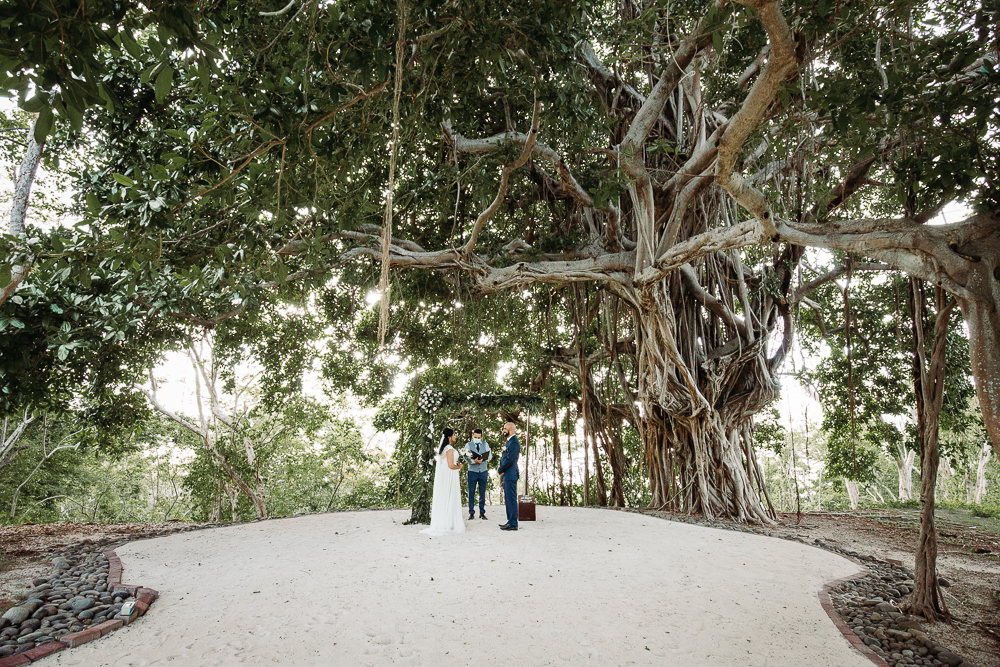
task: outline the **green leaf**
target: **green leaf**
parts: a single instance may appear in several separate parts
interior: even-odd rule
[[[54,123],[54,116],[51,108],[45,107],[39,113],[34,126],[34,138],[36,142],[41,145],[45,142],[46,138],[51,131]]]
[[[716,30],[712,35],[713,48],[715,49],[716,53],[721,55],[723,52],[723,38],[721,30]]]
[[[155,95],[157,103],[161,103],[165,100],[171,89],[173,72],[171,68],[165,66],[156,77],[155,86]]]
[[[128,30],[123,30],[119,33],[122,44],[131,56],[137,60],[142,60],[142,50],[132,37]]]
[[[120,184],[126,187],[132,187],[136,184],[133,180],[121,174],[117,173],[113,173],[112,175],[115,180]]]
[[[63,361],[68,357],[69,349],[64,345],[60,345],[58,349],[57,355],[59,360]]]
[[[99,213],[101,208],[100,201],[97,195],[91,191],[86,194],[86,200],[88,208],[91,213],[95,214]]]
[[[9,264],[0,265],[0,288],[5,287],[9,284],[12,274],[12,268]]]
[[[41,94],[37,94],[24,102],[21,106],[24,110],[30,113],[38,113],[47,106],[46,97]]]
[[[72,104],[66,103],[65,110],[66,114],[69,118],[71,126],[74,131],[79,131],[82,129],[83,119],[82,111]]]

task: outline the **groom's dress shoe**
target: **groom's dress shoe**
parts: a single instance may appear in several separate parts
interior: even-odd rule
[[[479,519],[486,520],[486,517],[487,518],[485,514],[481,514]]]
[[[506,524],[499,524],[499,526],[502,530],[503,529],[509,528],[509,523],[504,523]]]
[[[505,525],[500,527],[502,529],[500,530],[511,531],[516,531],[519,529],[515,526]]]
[[[468,518],[470,519],[468,520],[473,520],[475,517],[474,513],[470,513]]]

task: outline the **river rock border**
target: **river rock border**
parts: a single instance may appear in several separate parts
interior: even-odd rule
[[[150,588],[122,582],[122,563],[114,549],[128,542],[104,548],[108,540],[84,544],[62,550],[63,555],[52,559],[54,570],[49,576],[34,579],[26,599],[7,611],[0,620],[0,630],[5,641],[0,650],[11,649],[9,637],[22,646],[15,647],[17,652],[0,657],[0,667],[11,667],[26,665],[57,652],[90,642],[134,621],[145,613],[158,596],[158,592]],[[49,624],[49,618],[59,618],[56,625]],[[9,629],[17,630],[19,635],[10,634]]]

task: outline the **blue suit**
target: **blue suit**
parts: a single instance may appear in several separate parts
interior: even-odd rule
[[[519,478],[518,462],[520,451],[520,444],[515,434],[506,441],[499,463],[498,473],[503,475],[503,485],[508,526],[516,528],[518,525],[518,509],[516,485]]]

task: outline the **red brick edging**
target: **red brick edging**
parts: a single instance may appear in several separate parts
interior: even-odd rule
[[[859,638],[847,624],[833,606],[829,593],[833,588],[845,582],[866,577],[871,573],[866,570],[852,576],[832,581],[824,586],[818,593],[821,605],[835,625],[852,645],[856,649],[872,661],[878,667],[889,667],[888,663],[884,660]],[[0,667],[4,667],[1,662]]]
[[[122,563],[113,548],[104,550],[109,566],[107,585],[109,591],[123,587],[136,596],[134,612],[127,620],[120,616],[86,628],[78,632],[65,635],[56,640],[41,645],[22,653],[0,659],[0,667],[15,667],[28,664],[52,654],[68,648],[73,648],[97,639],[144,615],[159,594],[155,589],[121,583]]]

